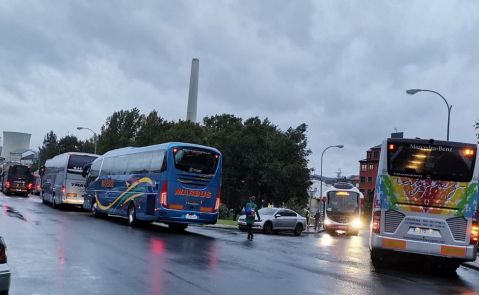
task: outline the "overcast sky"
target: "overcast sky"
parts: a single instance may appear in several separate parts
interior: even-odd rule
[[[364,158],[366,149],[378,144],[396,128],[408,137],[444,139],[446,134],[447,108],[439,96],[423,92],[412,96],[405,94],[407,88],[433,89],[444,95],[453,106],[451,118],[451,140],[475,142],[473,123],[479,118],[479,3],[475,1],[150,1],[7,1],[0,1],[0,130],[27,132],[32,134],[31,144],[34,149],[41,145],[44,135],[51,129],[60,137],[73,133],[83,140],[91,135],[86,131],[77,131],[75,126],[85,126],[99,131],[107,116],[118,110],[137,107],[145,114],[156,108],[165,119],[185,119],[191,59],[197,57],[200,61],[198,118],[227,112],[244,118],[255,116],[269,119],[283,129],[305,122],[309,127],[310,166],[319,171],[321,151],[328,145],[345,144],[344,150],[329,149],[324,159],[324,175],[333,175],[339,168],[347,175],[360,173],[358,160]]]

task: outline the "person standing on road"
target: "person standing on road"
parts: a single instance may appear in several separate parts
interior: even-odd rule
[[[319,209],[318,209],[315,214],[314,217],[314,229],[316,233],[319,228],[320,213]]]
[[[255,215],[256,216],[258,217],[258,221],[261,221],[260,216],[258,211],[258,207],[255,203],[255,196],[251,196],[249,201],[245,206],[245,213],[246,217],[245,219],[247,227],[248,236],[248,240],[253,240],[253,230],[252,230],[255,219]]]
[[[306,218],[306,230],[309,231],[310,218],[310,214],[311,214],[309,210],[309,206],[306,210],[305,216]]]

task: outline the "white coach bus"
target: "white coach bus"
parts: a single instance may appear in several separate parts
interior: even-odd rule
[[[77,205],[83,205],[83,195],[85,188],[85,179],[82,175],[83,167],[98,158],[98,155],[85,153],[73,152],[61,154],[46,161],[45,166],[40,171],[42,178],[42,200],[44,204],[49,204],[53,207],[58,207],[64,204]]]

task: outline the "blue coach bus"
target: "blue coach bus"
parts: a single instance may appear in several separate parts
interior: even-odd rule
[[[218,150],[210,147],[185,143],[174,142],[137,148],[129,147],[109,151],[94,161],[89,168],[84,171],[87,176],[83,208],[89,210],[95,216],[104,215],[122,217],[127,219],[129,225],[135,225],[139,221],[150,222],[157,221],[167,223],[172,230],[183,230],[190,224],[213,224],[217,222],[221,188],[222,156]]]

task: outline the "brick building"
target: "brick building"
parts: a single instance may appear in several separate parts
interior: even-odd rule
[[[359,189],[364,195],[366,199],[371,201],[373,197],[378,169],[379,157],[380,155],[381,145],[378,145],[371,148],[367,151],[366,159],[361,160],[359,161],[360,165],[359,182]]]

